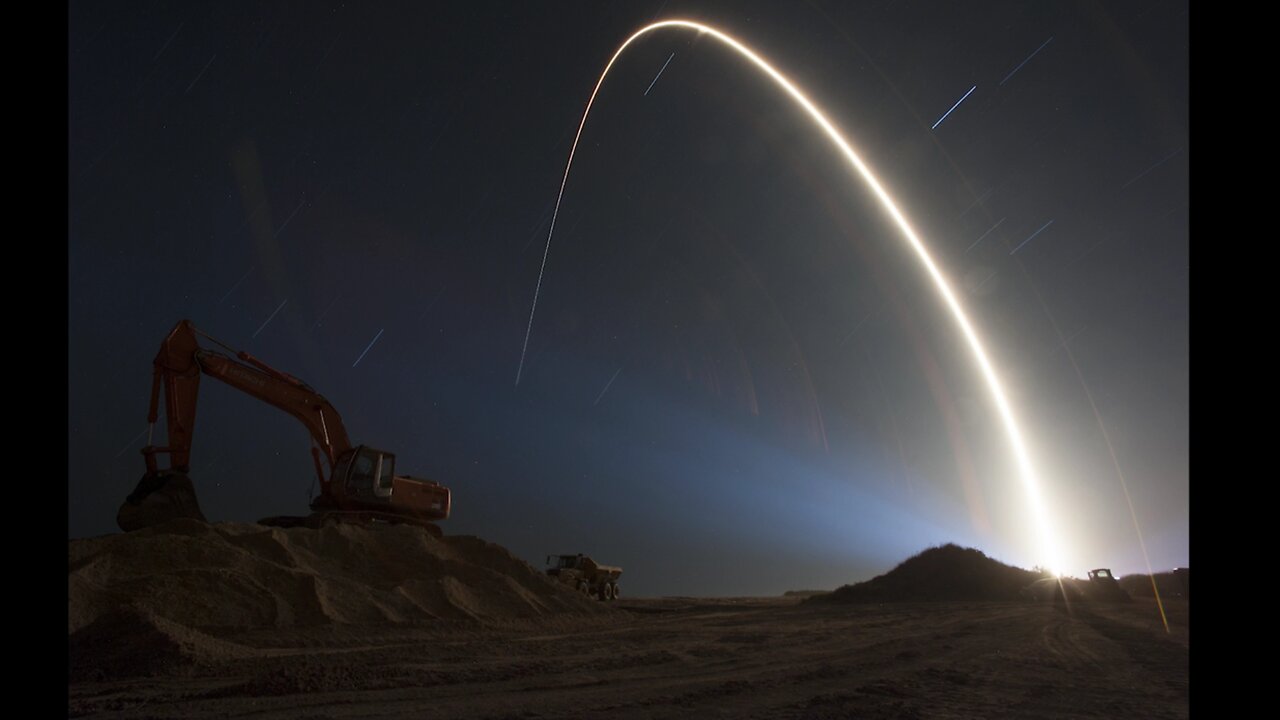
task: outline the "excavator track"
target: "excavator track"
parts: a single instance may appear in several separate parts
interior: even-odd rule
[[[356,524],[366,526],[376,524],[406,524],[424,528],[436,539],[444,536],[438,525],[423,519],[393,513],[374,511],[343,511],[333,510],[313,513],[308,516],[274,516],[259,520],[259,524],[283,528],[302,527],[317,529],[342,523]]]

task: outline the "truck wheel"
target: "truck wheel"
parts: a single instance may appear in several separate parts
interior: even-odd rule
[[[616,600],[620,597],[620,590],[618,584],[612,584],[611,599]]]
[[[588,583],[585,580],[578,583],[578,590],[582,595],[586,596],[590,596],[590,588]]]
[[[611,592],[608,584],[603,583],[598,587],[597,594],[598,601],[608,601],[611,597]]]

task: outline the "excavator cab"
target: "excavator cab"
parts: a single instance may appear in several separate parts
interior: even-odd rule
[[[369,502],[388,501],[392,494],[395,462],[394,454],[362,445],[355,448],[342,456],[335,468],[332,481],[341,487],[343,496]]]
[[[337,511],[345,514],[394,521],[406,521],[424,523],[449,518],[451,495],[449,490],[434,481],[395,474],[395,454],[363,445],[350,449],[339,455],[325,494],[313,501],[312,510],[322,513]]]

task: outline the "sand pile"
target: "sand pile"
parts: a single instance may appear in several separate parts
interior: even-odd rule
[[[1019,600],[1021,589],[1041,578],[1040,574],[1003,564],[988,557],[979,550],[949,544],[928,549],[904,561],[890,572],[861,583],[843,586],[828,594],[811,598],[805,602],[864,603],[907,601],[995,600]]]
[[[556,614],[609,612],[607,608],[556,583],[500,546],[469,536],[433,537],[423,529],[405,525],[364,527],[345,524],[321,529],[269,527],[245,523],[212,524],[182,518],[136,532],[69,541],[69,634],[73,643],[110,642],[110,635],[126,624],[170,653],[194,655],[232,651],[203,642],[208,636],[243,630],[333,624],[402,623],[435,619],[499,620]]]
[[[122,607],[103,613],[87,626],[69,636],[70,678],[81,680],[100,680],[161,674],[175,670],[212,666],[224,661],[250,656],[252,651],[246,647],[218,639],[158,616],[149,611],[133,607]]]

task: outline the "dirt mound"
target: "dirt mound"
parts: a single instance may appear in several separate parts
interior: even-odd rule
[[[132,606],[126,606],[103,613],[92,622],[69,636],[70,679],[96,681],[119,678],[178,673],[249,655],[252,651],[242,646],[217,639],[158,616],[148,610]]]
[[[1003,564],[988,557],[979,550],[949,544],[930,548],[904,561],[888,573],[860,583],[843,586],[828,594],[810,598],[805,602],[824,603],[868,603],[910,601],[995,600],[1018,600],[1022,589],[1043,576],[1038,573]]]
[[[129,533],[69,541],[69,636],[88,631],[101,622],[149,623],[164,632],[176,632],[165,623],[215,634],[254,629],[343,624],[405,623],[435,619],[501,620],[555,614],[608,612],[607,608],[556,583],[498,545],[471,536],[434,537],[421,528],[405,525],[364,527],[344,524],[321,529],[269,527],[244,523],[209,524],[188,518]]]
[[[826,594],[832,591],[827,590],[788,590],[783,593],[783,597],[813,597],[813,596]]]

